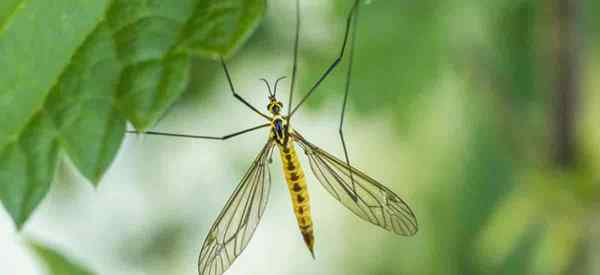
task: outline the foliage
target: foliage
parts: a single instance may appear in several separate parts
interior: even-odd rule
[[[265,8],[264,0],[180,0],[174,1],[120,0],[108,1],[59,0],[55,1],[33,0],[29,1],[3,1],[0,5],[0,67],[5,68],[0,76],[0,108],[3,112],[0,123],[0,199],[18,227],[22,226],[47,193],[61,155],[68,156],[83,175],[96,186],[114,158],[124,136],[127,120],[141,131],[156,122],[186,88],[191,54],[210,57],[231,55],[247,38],[261,18]]]
[[[453,0],[442,3],[436,1],[374,3],[362,10],[354,72],[350,109],[379,120],[392,115],[391,123],[399,133],[393,143],[407,142],[412,146],[424,145],[422,128],[435,128],[425,133],[441,139],[451,139],[445,148],[445,141],[436,140],[412,156],[425,173],[431,173],[430,186],[418,188],[423,205],[415,210],[421,219],[422,238],[416,246],[407,241],[398,246],[387,246],[388,259],[373,266],[360,266],[363,273],[376,274],[564,274],[583,259],[598,252],[578,244],[587,241],[600,191],[597,162],[592,162],[594,154],[580,152],[577,164],[570,168],[559,167],[552,161],[554,121],[556,117],[555,76],[557,64],[553,56],[553,38],[557,11],[556,1],[544,2],[528,0],[480,1]],[[580,6],[581,36],[588,44],[581,48],[581,57],[598,50],[595,1],[588,1]],[[460,121],[447,125],[444,119],[428,126],[423,109],[428,104],[435,105],[428,111],[443,112],[448,97],[457,97],[462,107]],[[308,60],[312,70],[323,66],[321,60],[332,53],[311,47]],[[584,86],[580,92],[582,101],[598,98],[592,92],[596,86]],[[316,103],[332,100],[337,101],[341,93],[323,92]],[[339,73],[337,83],[328,85],[330,91],[342,91],[343,78]],[[593,108],[577,114],[578,122],[594,113]],[[403,15],[393,19],[401,26],[390,23],[391,13]],[[463,91],[456,93],[448,83],[457,85]],[[582,64],[597,64],[584,56]],[[583,143],[585,136],[581,135],[577,141]],[[426,163],[418,158],[424,158],[432,163]],[[599,140],[589,141],[597,146]]]
[[[342,249],[323,237],[321,249],[334,251],[337,256],[309,263],[331,265],[328,271],[338,274],[597,274],[593,262],[600,253],[598,242],[598,204],[600,196],[598,106],[599,49],[598,12],[600,1],[581,1],[581,106],[577,113],[578,163],[568,168],[557,166],[552,157],[555,113],[555,59],[552,55],[555,40],[556,1],[514,0],[478,1],[461,0],[427,1],[375,1],[362,5],[346,133],[352,152],[353,161],[373,166],[396,165],[385,171],[393,190],[409,191],[407,198],[419,218],[420,232],[412,239],[399,239],[365,226],[369,231],[351,227],[342,233],[322,225],[323,236],[332,230],[350,243],[372,244],[374,248]],[[52,33],[61,33],[60,41],[44,30],[31,29],[40,42],[35,45],[7,35],[29,25],[17,16],[25,7],[19,7],[20,0],[0,1],[0,67],[13,69],[0,75],[0,106],[7,114],[0,118],[0,199],[21,226],[46,192],[61,152],[65,152],[85,176],[96,184],[111,162],[123,136],[126,120],[141,130],[155,123],[180,95],[189,77],[193,90],[178,107],[209,107],[217,93],[209,84],[224,80],[217,64],[201,61],[190,64],[188,55],[231,54],[251,32],[262,13],[263,5],[237,8],[249,14],[222,18],[221,25],[233,28],[226,32],[202,30],[202,21],[215,19],[199,10],[202,1],[180,0],[172,7],[169,1],[114,1],[97,10],[73,0],[63,5],[85,16],[75,29],[72,21]],[[197,250],[190,238],[200,238],[199,228],[206,228],[222,203],[220,198],[201,202],[202,210],[180,218],[171,207],[161,214],[166,223],[153,226],[153,234],[135,247],[123,240],[120,258],[132,257],[135,266],[170,268],[182,249]],[[340,0],[330,4],[321,3],[311,11],[323,13],[327,20],[314,20],[305,8],[299,69],[298,96],[307,91],[338,52],[349,1]],[[253,64],[290,64],[293,20],[282,14],[293,10],[274,11],[236,59]],[[336,113],[321,107],[340,106],[344,83],[346,59],[308,102],[315,113]],[[33,18],[52,29],[64,15],[59,11],[62,0],[42,8],[51,18]],[[383,125],[375,133],[385,133],[379,138],[358,138],[365,124]],[[306,273],[299,257],[292,257],[297,265],[290,264],[290,274]],[[383,155],[360,159],[359,154],[382,147]],[[229,25],[241,16],[247,20],[241,26]],[[162,3],[147,7],[135,6],[138,2]],[[155,155],[167,150],[165,146],[143,156]],[[238,176],[227,168],[227,181]],[[221,41],[230,33],[237,42]],[[256,245],[279,248],[283,243]],[[236,76],[248,68],[239,65]],[[325,35],[322,41],[309,34]],[[137,240],[134,233],[122,238]],[[53,44],[42,52],[33,50]],[[193,77],[185,74],[190,66]],[[289,36],[282,42],[281,32]],[[248,72],[253,79],[258,72]]]
[[[46,275],[91,275],[96,274],[69,259],[60,253],[53,249],[42,244],[35,242],[31,242],[30,245],[31,249],[37,256],[46,268],[47,272]]]

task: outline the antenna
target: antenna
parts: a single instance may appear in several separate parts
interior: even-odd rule
[[[271,87],[269,83],[266,79],[262,78],[259,80],[262,80],[266,85],[268,89],[269,95],[274,97],[275,95],[276,94],[272,93]]]
[[[277,89],[279,81],[285,79],[286,77],[287,76],[283,76],[279,78],[278,78],[275,83],[273,96],[275,97],[277,92]]]

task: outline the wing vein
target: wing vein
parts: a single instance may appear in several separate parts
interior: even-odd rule
[[[310,162],[310,166],[317,179],[326,190],[337,200],[357,216],[382,228],[400,235],[414,235],[418,229],[416,217],[410,208],[398,195],[377,181],[360,171],[309,142],[297,132],[293,131],[292,136],[304,150]],[[351,174],[353,178],[356,188],[351,190]]]
[[[236,258],[240,255],[247,246],[263,214],[268,201],[271,180],[267,163],[268,156],[272,151],[274,144],[270,139],[262,149],[245,174],[211,228],[203,244],[199,258],[198,269],[200,275],[220,275],[228,269]]]

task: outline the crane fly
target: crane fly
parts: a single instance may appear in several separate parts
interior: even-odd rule
[[[300,7],[296,0],[296,27],[292,73],[287,114],[283,114],[284,105],[277,97],[278,83],[286,77],[276,79],[272,90],[270,83],[263,78],[268,90],[267,114],[262,112],[247,101],[236,92],[225,60],[221,56],[220,60],[233,97],[267,120],[266,123],[225,136],[202,136],[150,131],[143,133],[151,135],[220,140],[225,140],[263,128],[269,128],[268,140],[239,183],[211,228],[201,248],[198,265],[199,275],[219,275],[224,273],[247,246],[265,210],[270,192],[271,178],[268,167],[274,150],[278,149],[298,226],[306,246],[314,258],[315,240],[310,201],[305,174],[296,150],[297,145],[303,150],[309,161],[309,167],[319,182],[334,198],[359,217],[373,224],[399,235],[411,236],[417,233],[417,220],[412,210],[398,195],[377,181],[350,165],[348,154],[343,132],[344,117],[350,86],[350,78],[352,70],[353,44],[356,38],[356,25],[360,0],[355,1],[347,18],[343,43],[338,56],[295,107],[292,106],[297,67],[298,47],[300,32]],[[339,64],[345,54],[347,43],[351,37],[352,41],[349,51],[350,59],[348,69],[339,132],[344,151],[345,160],[341,160],[310,142],[291,126],[292,117],[304,102],[308,99]]]

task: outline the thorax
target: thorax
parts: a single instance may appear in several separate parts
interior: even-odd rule
[[[291,130],[287,119],[282,116],[278,115],[273,117],[271,121],[271,125],[270,138],[274,140],[278,145],[283,147],[287,147],[291,139],[290,134]]]

